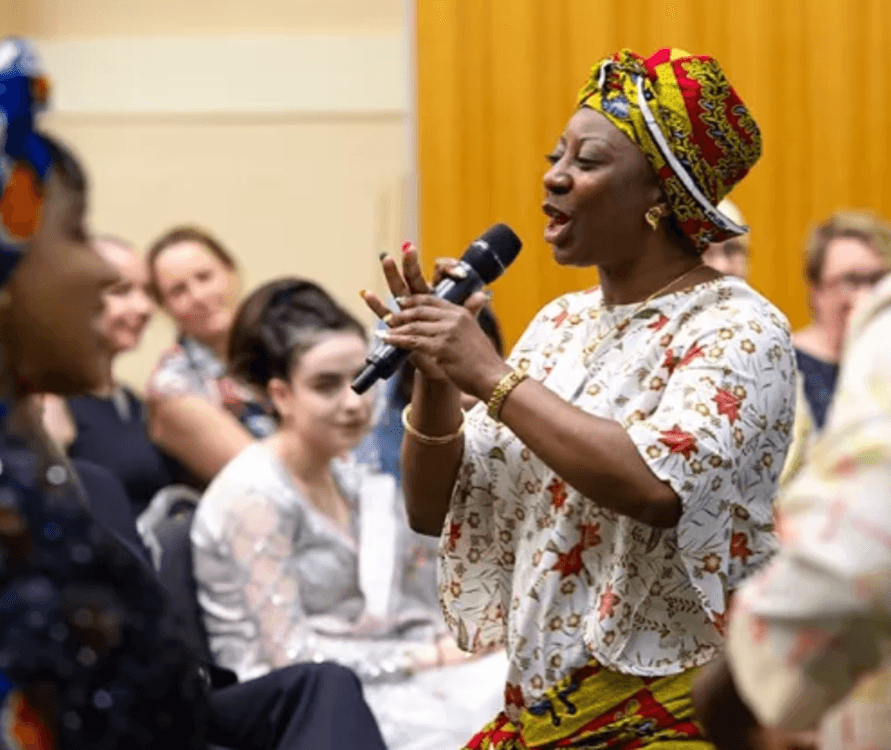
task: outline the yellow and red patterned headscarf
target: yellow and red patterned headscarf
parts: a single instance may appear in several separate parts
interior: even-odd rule
[[[681,230],[702,251],[709,245],[747,232],[749,228],[737,224],[718,210],[717,205],[755,164],[761,155],[761,135],[756,123],[714,59],[705,55],[691,55],[679,49],[662,49],[647,59],[629,50],[622,50],[594,67],[589,80],[579,94],[578,104],[601,112],[640,148],[654,169]]]

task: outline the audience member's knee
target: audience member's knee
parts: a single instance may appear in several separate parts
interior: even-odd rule
[[[344,666],[329,662],[316,663],[309,666],[313,678],[324,685],[338,688],[355,689],[361,685],[357,676],[351,669]]]

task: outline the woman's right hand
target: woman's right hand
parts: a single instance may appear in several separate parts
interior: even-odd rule
[[[460,261],[452,258],[436,259],[432,281],[428,283],[424,276],[421,268],[417,249],[411,244],[405,244],[403,248],[401,270],[397,261],[388,255],[384,255],[380,260],[387,284],[393,297],[398,298],[416,294],[429,294],[442,279]],[[411,359],[417,370],[430,381],[447,382],[448,378],[432,357],[413,351]],[[362,291],[361,296],[371,310],[383,321],[388,324],[392,311],[374,292]],[[465,305],[474,315],[484,306],[486,299],[481,295],[472,295]]]

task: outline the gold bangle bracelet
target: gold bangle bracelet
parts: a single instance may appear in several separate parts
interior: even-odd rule
[[[430,436],[420,432],[410,423],[409,418],[411,414],[411,404],[408,404],[402,412],[402,423],[407,433],[420,442],[426,445],[436,446],[448,444],[461,437],[464,431],[464,416],[462,411],[462,421],[457,431],[448,435],[440,436]]]
[[[514,369],[500,380],[496,386],[487,404],[488,415],[496,422],[500,422],[500,414],[505,400],[510,393],[522,382],[528,377],[527,373]]]

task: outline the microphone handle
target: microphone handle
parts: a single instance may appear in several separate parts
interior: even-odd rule
[[[407,350],[398,348],[379,340],[366,358],[366,365],[352,383],[352,387],[355,392],[361,394],[368,390],[378,379],[387,379],[393,375],[402,363],[411,353]],[[473,294],[484,286],[483,280],[469,264],[461,263],[459,274],[464,277],[449,276],[443,279],[433,291],[433,295],[455,304],[461,304]]]

